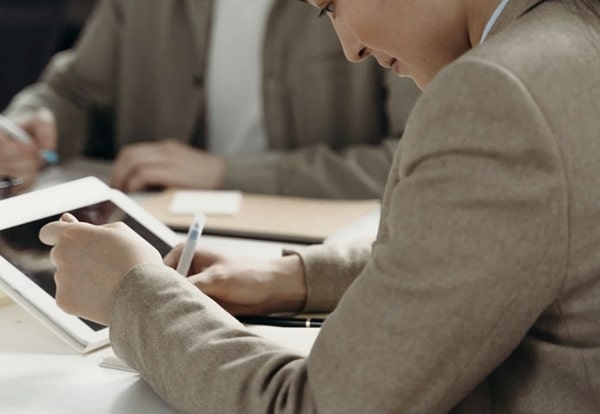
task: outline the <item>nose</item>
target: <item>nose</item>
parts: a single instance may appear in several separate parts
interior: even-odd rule
[[[356,63],[360,62],[369,57],[371,53],[368,48],[358,41],[351,31],[349,31],[347,27],[334,21],[334,28],[339,39],[345,56],[348,61]]]
[[[371,55],[368,49],[357,42],[348,43],[346,42],[342,42],[342,46],[346,59],[351,62],[356,63],[360,62],[364,60]]]

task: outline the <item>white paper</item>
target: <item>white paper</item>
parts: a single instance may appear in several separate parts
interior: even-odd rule
[[[105,355],[99,365],[101,367],[108,368],[125,371],[130,372],[136,372],[138,371],[131,367],[115,355]]]
[[[195,214],[199,212],[211,215],[234,215],[239,211],[241,202],[242,194],[238,191],[207,191],[184,190],[180,191],[176,191],[170,206],[170,212],[173,214]]]

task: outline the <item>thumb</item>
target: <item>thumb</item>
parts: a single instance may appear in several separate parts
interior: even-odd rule
[[[40,229],[39,236],[40,241],[45,244],[50,246],[54,246],[58,241],[62,233],[66,227],[70,225],[69,223],[61,221],[55,221],[49,223],[45,225]]]
[[[54,246],[57,242],[63,230],[70,224],[80,222],[70,213],[63,213],[58,221],[51,222],[45,225],[40,229],[39,236],[40,241],[45,244],[50,246]]]
[[[174,247],[171,251],[167,253],[163,260],[163,263],[167,266],[175,269],[176,268],[184,246],[184,243],[180,243]]]
[[[78,222],[77,218],[73,215],[70,213],[65,213],[61,215],[60,220],[62,222],[68,222],[73,223]]]

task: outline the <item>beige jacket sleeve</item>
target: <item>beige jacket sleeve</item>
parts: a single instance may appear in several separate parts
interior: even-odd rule
[[[340,151],[334,150],[323,144],[290,151],[271,151],[261,154],[230,157],[226,158],[225,188],[244,188],[246,192],[257,193],[266,193],[297,196],[323,198],[354,199],[380,198],[383,193],[386,178],[399,137],[387,139],[380,144],[371,146],[363,145],[352,146]]]
[[[347,244],[317,245],[297,250],[284,249],[284,255],[297,254],[302,260],[306,280],[307,292],[307,299],[302,312],[325,313],[333,311],[346,290],[361,272],[370,258],[372,240],[368,238],[362,238]]]
[[[324,325],[309,356],[305,359],[252,335],[205,296],[171,270],[138,265],[125,277],[117,295],[111,323],[111,340],[116,353],[141,372],[150,385],[170,404],[184,413],[346,413],[446,413],[471,394],[516,347],[560,289],[564,275],[567,239],[564,170],[550,130],[536,103],[516,78],[488,64],[464,60],[450,67],[431,85],[413,114],[404,139],[400,163],[387,187],[382,214],[382,224],[371,258]],[[484,85],[494,85],[494,100]]]
[[[322,143],[304,147],[289,151],[269,151],[265,153],[253,155],[231,156],[226,159],[225,188],[242,188],[247,192],[346,199],[381,198],[392,161],[398,143],[403,133],[406,121],[412,108],[420,93],[412,81],[407,79],[400,79],[389,73],[384,76],[383,86],[387,92],[386,105],[388,124],[388,137],[373,137],[364,141],[378,142],[372,145],[362,144],[348,145],[340,149],[333,149]],[[352,122],[351,116],[361,116],[361,114],[348,113],[347,124]]]
[[[42,74],[41,81],[23,90],[13,99],[6,112],[14,115],[41,107],[48,107],[55,115],[59,131],[58,150],[63,159],[81,153],[85,145],[93,121],[92,117],[103,110],[112,106],[114,101],[112,94],[115,89],[116,77],[115,69],[119,51],[120,13],[120,0],[105,0],[100,2],[89,19],[75,49],[57,54]]]

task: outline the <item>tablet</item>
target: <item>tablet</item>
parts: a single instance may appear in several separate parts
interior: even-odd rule
[[[38,233],[42,226],[49,222],[58,220],[63,213],[69,212],[81,221],[100,224],[122,221],[148,241],[164,256],[174,245],[180,241],[180,237],[141,207],[124,193],[110,188],[93,176],[42,189],[0,201],[0,287],[13,299],[79,351],[84,353],[109,344],[108,328],[90,321],[67,314],[56,305],[54,276],[55,268],[49,258],[50,247],[39,242]]]

